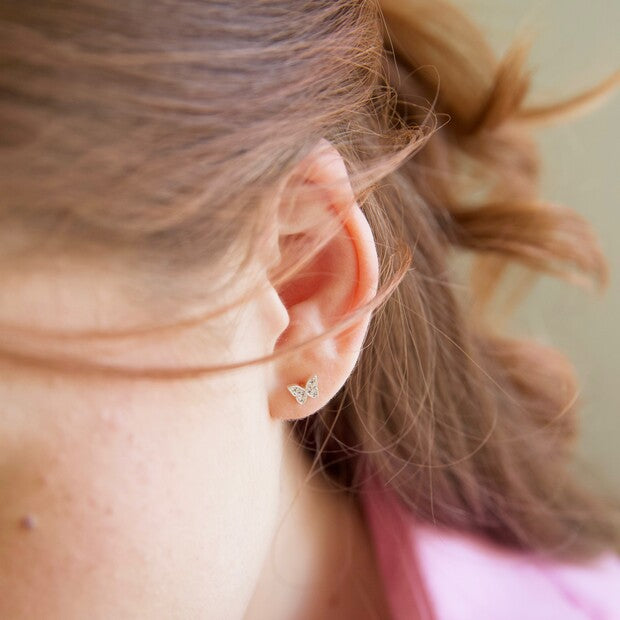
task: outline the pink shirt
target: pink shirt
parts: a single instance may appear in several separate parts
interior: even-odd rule
[[[378,483],[366,483],[361,495],[363,508],[369,527],[394,620],[433,620],[620,620],[620,557],[610,552],[583,566],[542,560],[529,553],[506,550],[484,539],[417,522],[390,493],[386,493]],[[411,611],[421,609],[420,617]]]

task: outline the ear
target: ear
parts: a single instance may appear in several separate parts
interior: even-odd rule
[[[294,190],[315,190],[297,192],[302,198],[280,204],[278,219],[278,231],[280,249],[292,244],[301,248],[316,239],[317,231],[328,236],[328,240],[313,257],[283,285],[276,288],[288,318],[288,324],[274,346],[274,350],[295,345],[323,333],[352,311],[371,300],[377,292],[379,267],[377,251],[370,226],[356,200],[343,159],[332,143],[322,139],[291,176]],[[276,359],[273,363],[272,381],[269,390],[269,404],[272,417],[284,419],[299,419],[314,413],[327,403],[345,383],[358,359],[371,316],[370,311],[360,316],[351,326],[316,341],[308,347]],[[299,403],[286,387],[295,383],[303,388],[314,374],[318,379],[318,397],[306,397],[304,404]],[[280,257],[286,256],[287,252],[281,252]]]

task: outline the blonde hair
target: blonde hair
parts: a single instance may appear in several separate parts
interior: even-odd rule
[[[528,127],[568,114],[616,85],[618,76],[569,101],[528,108],[527,46],[518,42],[499,60],[474,25],[459,10],[442,1],[319,0],[228,3],[158,0],[111,6],[102,0],[57,4],[8,2],[0,5],[1,99],[0,187],[2,228],[21,242],[4,245],[2,261],[60,253],[101,257],[121,253],[145,296],[180,307],[204,293],[191,288],[195,270],[223,262],[230,247],[243,248],[249,261],[265,238],[264,224],[281,180],[322,136],[339,148],[376,239],[383,277],[368,338],[353,374],[337,395],[317,414],[292,425],[300,443],[327,474],[354,493],[363,475],[361,454],[420,520],[482,535],[505,545],[573,559],[585,559],[608,547],[620,548],[617,505],[570,471],[579,402],[577,380],[569,360],[547,345],[502,335],[484,311],[510,262],[570,279],[578,272],[605,286],[608,268],[591,227],[577,212],[538,199],[539,161]],[[114,369],[82,359],[52,358],[3,347],[4,357],[57,370],[105,372],[122,377],[194,376],[218,369]],[[449,275],[449,259],[464,249],[478,257],[469,295]],[[179,328],[209,318],[203,316],[176,323]],[[137,335],[139,328],[109,337]],[[5,334],[23,328],[5,324]],[[289,263],[281,278],[295,271]],[[80,337],[108,337],[88,332]]]

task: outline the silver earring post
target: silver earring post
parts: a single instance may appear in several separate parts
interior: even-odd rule
[[[316,398],[319,396],[318,385],[318,377],[316,374],[310,377],[306,383],[305,388],[296,384],[288,385],[287,388],[288,390],[296,400],[299,405],[303,405],[306,401],[308,397],[312,398]]]

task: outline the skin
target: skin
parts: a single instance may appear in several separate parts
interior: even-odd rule
[[[358,504],[311,470],[311,463],[291,439],[288,420],[312,415],[336,393],[354,368],[370,318],[366,315],[346,331],[282,360],[217,375],[176,381],[67,377],[0,360],[0,617],[62,619],[102,618],[326,619],[390,617],[367,530]],[[92,344],[86,351],[93,358],[126,365],[219,364],[264,355],[326,329],[341,313],[371,297],[377,286],[377,254],[369,227],[351,192],[343,162],[326,141],[306,159],[296,182],[310,184],[344,180],[339,189],[322,190],[314,198],[276,209],[273,262],[278,263],[277,245],[288,236],[303,234],[315,219],[317,207],[345,224],[286,294],[276,295],[266,264],[253,265],[226,290],[231,299],[258,280],[266,286],[260,295],[202,325],[179,334],[103,346]],[[55,329],[117,326],[138,323],[148,314],[125,297],[121,272],[90,263],[64,261],[34,270],[2,271],[2,287],[13,294],[0,302],[0,321]],[[286,390],[288,383],[300,383],[316,372],[321,395],[300,407]],[[85,353],[79,346],[48,342],[51,350]]]

